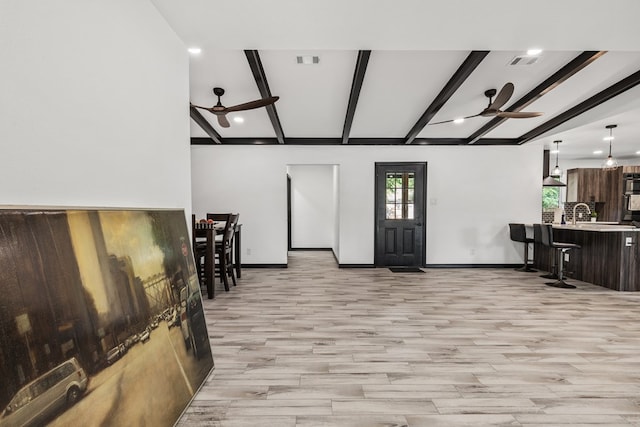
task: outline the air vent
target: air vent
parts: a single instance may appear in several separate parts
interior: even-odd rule
[[[520,56],[515,56],[509,63],[509,65],[514,66],[528,66],[532,65],[536,63],[540,60],[540,56],[536,56],[518,55]]]
[[[319,62],[319,57],[317,56],[305,55],[303,56],[297,56],[297,63],[299,64],[303,64],[307,65],[312,64],[318,64]]]

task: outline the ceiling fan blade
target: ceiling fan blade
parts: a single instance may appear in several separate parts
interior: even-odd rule
[[[453,122],[458,119],[451,119],[453,120],[448,120],[431,123],[428,123],[428,125],[435,125],[447,123]],[[467,119],[476,117],[480,116],[480,114],[476,114],[474,115],[463,117],[463,119]]]
[[[467,119],[481,116],[483,114],[479,113],[474,115],[464,117],[462,118],[466,120]]]
[[[254,109],[270,105],[276,102],[280,98],[277,96],[273,96],[275,97],[270,97],[244,103],[229,107],[225,109],[226,112],[241,111],[247,110]]]
[[[435,125],[447,123],[453,122],[455,120],[444,120],[446,121],[441,121],[432,123],[428,123],[428,125]]]
[[[224,114],[216,114],[217,119],[220,126],[224,128],[228,128],[230,127],[230,123],[229,122]]]
[[[504,85],[491,104],[487,109],[494,110],[498,110],[510,99],[513,94],[514,90],[514,86],[510,81]]]
[[[496,115],[499,117],[510,118],[530,118],[537,117],[543,115],[543,113],[541,112],[500,112]]]

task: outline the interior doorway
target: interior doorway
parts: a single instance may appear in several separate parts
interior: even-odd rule
[[[375,163],[375,258],[374,262],[376,266],[400,266],[423,267],[426,261],[426,173],[427,163]]]
[[[313,165],[287,165],[287,216],[288,250],[331,250],[338,258],[338,246],[339,224],[338,213],[339,209],[338,182],[338,165],[326,164],[315,164]]]

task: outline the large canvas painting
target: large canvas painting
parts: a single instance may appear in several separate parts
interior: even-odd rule
[[[0,412],[0,426],[44,425],[65,426],[77,425],[118,426],[133,425],[170,426],[175,423],[213,367],[213,363],[203,311],[201,294],[183,210],[74,210],[0,209]]]

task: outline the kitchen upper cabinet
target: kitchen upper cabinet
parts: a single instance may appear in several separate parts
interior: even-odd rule
[[[587,168],[571,169],[567,171],[567,181],[566,198],[567,202],[599,202],[600,207],[598,213],[598,221],[610,221],[617,222],[621,221],[623,197],[623,167],[619,167],[614,170],[605,170],[598,168]]]
[[[577,195],[578,195],[577,191],[578,185],[578,169],[572,169],[567,171],[567,176],[566,199],[567,202],[577,202],[578,198]]]
[[[604,192],[605,182],[608,177],[604,175],[604,170],[593,168],[581,168],[579,169],[571,169],[567,171],[567,202],[586,202],[593,201],[597,202],[602,201],[605,196]]]

